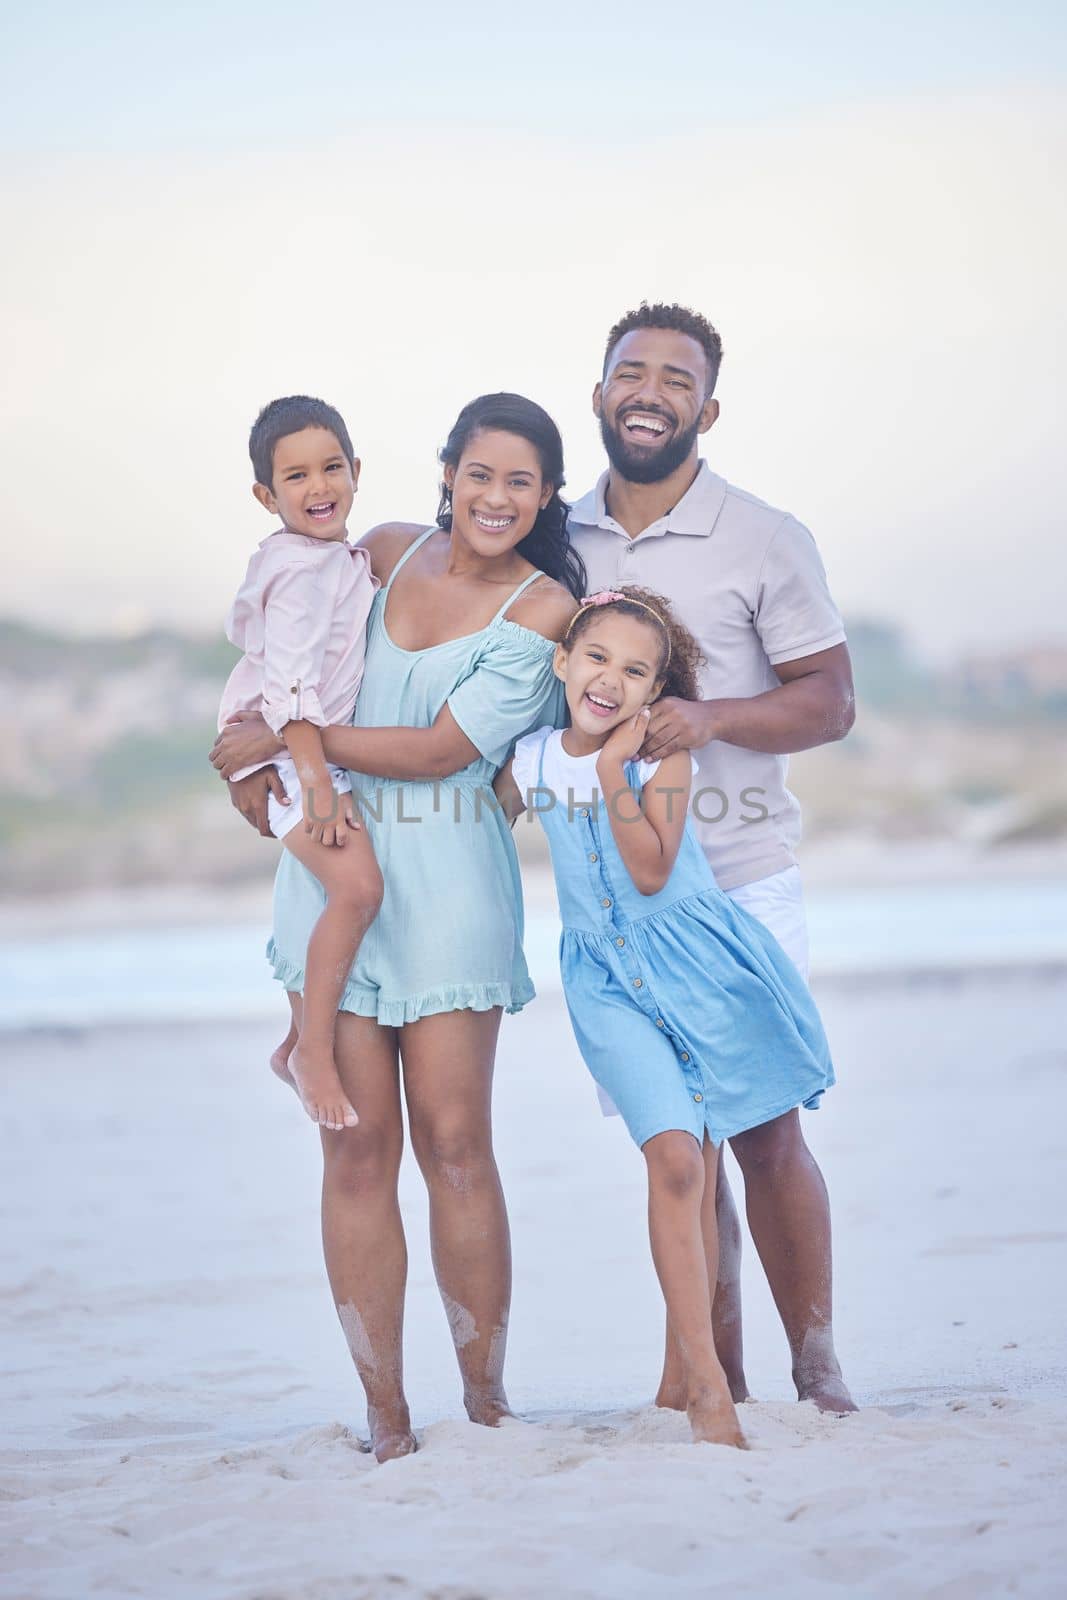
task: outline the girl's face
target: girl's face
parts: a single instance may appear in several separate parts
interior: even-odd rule
[[[612,730],[655,699],[662,688],[661,666],[662,638],[655,625],[607,608],[594,608],[592,618],[569,648],[558,645],[554,660],[554,672],[564,683],[572,725],[591,737],[604,741]]]
[[[487,429],[472,436],[455,468],[446,465],[443,478],[452,495],[452,528],[480,555],[489,557],[508,552],[531,532],[537,517],[552,497],[554,486],[544,480],[537,450],[528,440],[510,433]]]

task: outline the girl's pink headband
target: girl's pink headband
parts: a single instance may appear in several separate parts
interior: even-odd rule
[[[664,617],[651,606],[636,597],[623,592],[604,589],[584,597],[579,608],[571,618],[565,638],[569,636],[578,618],[591,608],[622,602],[642,608],[649,612],[662,629],[666,638],[667,650],[664,667],[669,663],[671,652],[671,643],[670,630]]]

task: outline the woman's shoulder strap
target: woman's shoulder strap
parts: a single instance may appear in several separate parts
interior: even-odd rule
[[[523,580],[499,609],[490,626],[504,618],[507,612],[520,596],[537,580],[546,575],[537,568]]]

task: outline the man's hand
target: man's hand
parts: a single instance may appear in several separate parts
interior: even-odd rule
[[[217,737],[208,758],[224,779],[229,779],[235,772],[287,753],[286,745],[273,731],[258,713],[248,711],[235,713]]]
[[[649,761],[661,760],[679,750],[699,748],[709,743],[715,736],[711,703],[685,700],[678,698],[663,698],[653,704],[646,736],[640,752],[641,759]]]
[[[283,805],[290,804],[277,768],[270,766],[253,773],[244,778],[228,784],[231,801],[248,823],[264,837],[273,837],[268,818],[268,796],[272,794]]]

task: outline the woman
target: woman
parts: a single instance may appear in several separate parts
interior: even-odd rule
[[[366,936],[342,999],[336,1038],[337,1065],[360,1124],[342,1133],[324,1132],[323,1234],[327,1266],[338,1314],[366,1394],[373,1450],[384,1461],[415,1449],[402,1378],[402,1327],[407,1255],[396,1190],[402,1148],[401,1077],[414,1150],[429,1191],[433,1260],[463,1379],[465,1408],[472,1421],[494,1426],[508,1413],[503,1371],[510,1293],[510,1246],[506,1213],[491,1140],[491,1082],[501,1013],[520,1009],[534,994],[522,950],[521,889],[513,841],[502,815],[492,809],[492,780],[517,738],[563,711],[551,659],[586,584],[583,564],[567,543],[562,443],[551,417],[522,396],[484,395],[462,411],[442,452],[444,486],[436,526],[384,524],[363,539],[381,586],[370,615],[365,676],[352,727],[324,730],[326,759],[350,770],[386,887],[381,912]],[[308,933],[322,906],[322,888],[292,857],[278,866],[271,954],[277,976],[293,994],[300,992]],[[211,757],[223,776],[278,752],[277,739],[257,718],[224,730]],[[259,789],[233,798],[247,816],[260,804],[267,781],[258,773],[244,782]]]

